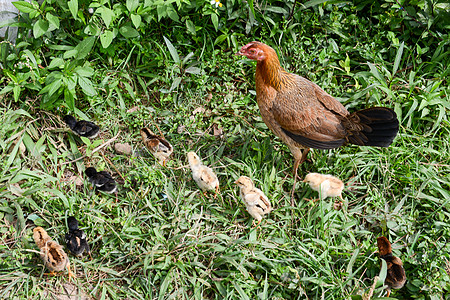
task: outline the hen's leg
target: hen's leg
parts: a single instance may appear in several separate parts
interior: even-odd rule
[[[293,171],[294,177],[294,181],[293,186],[291,192],[291,204],[293,207],[294,203],[294,193],[297,180],[297,174],[299,165],[305,161],[308,153],[310,150],[311,149],[307,148],[302,151],[300,151],[301,155],[299,158],[296,154],[294,157],[294,167]]]

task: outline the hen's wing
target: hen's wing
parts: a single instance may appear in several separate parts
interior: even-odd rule
[[[315,84],[304,78],[295,74],[291,74],[293,80],[285,88],[278,92],[271,110],[273,117],[287,135],[301,144],[310,148],[325,149],[330,149],[338,147],[345,143],[347,132],[342,124],[342,119],[349,114],[343,105],[320,88]]]

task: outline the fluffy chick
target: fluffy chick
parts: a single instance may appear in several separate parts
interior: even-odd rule
[[[85,173],[88,178],[90,182],[97,190],[102,191],[108,193],[115,193],[117,192],[117,188],[115,180],[114,180],[109,172],[105,171],[103,171],[97,172],[95,168],[94,167],[90,167],[85,170]]]
[[[247,210],[250,215],[258,221],[257,226],[259,225],[262,219],[262,216],[271,212],[272,208],[267,196],[259,189],[255,187],[253,181],[249,177],[245,176],[241,176],[235,182],[240,188],[240,196],[244,202]]]
[[[216,192],[216,196],[219,190],[219,182],[218,178],[211,168],[207,167],[208,166],[203,165],[198,155],[194,152],[190,152],[187,154],[190,167],[192,171],[192,175],[194,180],[202,191],[206,193],[208,190]]]
[[[82,256],[82,254],[86,251],[87,254],[91,255],[89,246],[86,239],[86,235],[83,230],[78,229],[79,224],[75,217],[71,216],[67,220],[69,231],[65,236],[65,239],[67,247],[72,254],[78,257]]]
[[[379,254],[380,258],[385,260],[387,264],[387,274],[385,279],[385,283],[387,286],[387,297],[389,297],[392,288],[395,289],[399,289],[403,287],[406,281],[406,276],[402,261],[397,257],[393,256],[392,251],[391,244],[386,237],[382,236],[382,237],[377,238],[377,245],[379,250]]]
[[[90,138],[94,138],[98,135],[99,131],[99,126],[92,122],[83,120],[77,121],[73,116],[67,115],[63,118],[64,121],[74,133],[80,136]]]
[[[160,164],[164,165],[165,167],[166,161],[173,151],[173,147],[167,140],[160,136],[156,135],[150,130],[147,128],[141,128],[140,132],[143,142],[147,149],[156,157]]]
[[[303,181],[309,184],[309,185],[313,190],[318,191],[323,200],[329,197],[340,197],[342,200],[342,191],[344,187],[344,183],[339,179],[331,175],[328,175],[316,173],[308,173]]]
[[[45,266],[51,271],[50,275],[54,275],[54,272],[63,271],[67,266],[69,278],[76,277],[72,272],[71,273],[69,259],[67,255],[64,251],[61,245],[54,241],[50,238],[45,230],[41,227],[36,227],[33,231],[33,237],[36,244],[40,250],[40,256],[43,261]]]

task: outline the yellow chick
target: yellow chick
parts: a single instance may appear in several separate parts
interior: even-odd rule
[[[51,271],[49,275],[53,275],[57,272],[62,271],[67,267],[68,271],[69,281],[71,277],[77,278],[72,272],[71,273],[69,259],[67,255],[64,251],[61,245],[54,241],[50,238],[45,230],[41,227],[36,227],[33,231],[33,237],[36,244],[40,250],[40,256],[43,261],[45,266]]]
[[[192,175],[194,180],[202,191],[206,194],[206,191],[211,190],[216,192],[215,198],[219,190],[219,182],[218,178],[211,168],[207,167],[208,166],[203,165],[198,155],[194,152],[190,152],[187,154],[189,165],[192,171]]]
[[[173,147],[167,140],[160,136],[154,134],[150,129],[146,128],[141,128],[140,132],[143,142],[147,149],[156,157],[160,164],[164,165],[165,167],[166,161],[173,151]]]
[[[272,211],[272,207],[269,201],[267,196],[259,189],[255,187],[253,181],[249,177],[245,176],[241,176],[235,182],[240,188],[240,196],[244,202],[247,210],[250,215],[258,221],[257,226],[260,224],[263,215],[270,213]]]
[[[303,181],[304,182],[308,183],[313,190],[318,191],[320,196],[324,199],[328,197],[340,197],[342,200],[342,191],[344,187],[344,183],[339,179],[331,175],[328,175],[316,173],[308,173]]]

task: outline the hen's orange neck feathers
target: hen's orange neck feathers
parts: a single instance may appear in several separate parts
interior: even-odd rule
[[[287,87],[294,79],[293,74],[288,73],[282,68],[277,55],[274,49],[266,45],[262,44],[258,44],[257,47],[263,51],[265,55],[265,58],[261,60],[258,60],[256,70],[256,78],[260,77],[264,82],[265,85],[271,86],[277,90],[279,90],[284,87]],[[261,84],[261,82],[257,83],[255,84]]]

